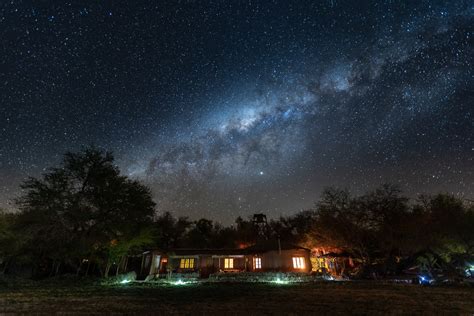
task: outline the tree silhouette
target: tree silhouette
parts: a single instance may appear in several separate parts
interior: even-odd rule
[[[104,152],[94,148],[86,148],[78,152],[67,152],[60,166],[51,169],[40,178],[30,178],[21,185],[24,195],[16,201],[21,211],[18,224],[29,238],[25,250],[30,251],[38,260],[39,269],[43,263],[50,267],[51,271],[58,270],[60,264],[65,263],[80,269],[84,261],[95,260],[100,266],[102,273],[106,275],[112,259],[110,255],[112,246],[116,245],[117,241],[125,243],[132,239],[151,222],[155,206],[148,188],[122,175],[114,164],[113,155],[109,152]]]

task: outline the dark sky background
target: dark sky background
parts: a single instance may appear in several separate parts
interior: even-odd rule
[[[360,193],[386,182],[397,184],[410,196],[422,193],[450,192],[466,198],[473,198],[474,112],[473,27],[474,2],[469,1],[254,1],[27,1],[0,1],[0,207],[13,209],[12,199],[20,193],[18,186],[26,176],[37,176],[59,162],[64,152],[92,144],[114,152],[122,172],[151,186],[159,209],[196,218],[203,216],[229,223],[237,216],[263,212],[272,217],[294,213],[313,205],[324,187],[332,185],[347,188]]]

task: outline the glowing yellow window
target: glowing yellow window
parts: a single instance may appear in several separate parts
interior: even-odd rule
[[[293,262],[293,268],[298,269],[304,269],[305,267],[304,257],[294,257],[292,258]]]
[[[194,258],[182,258],[180,261],[180,268],[183,269],[193,269],[194,267]]]
[[[253,259],[254,263],[254,269],[261,269],[261,258],[256,257],[256,258]]]
[[[234,259],[232,258],[225,258],[224,261],[224,268],[227,269],[233,269],[234,265]]]

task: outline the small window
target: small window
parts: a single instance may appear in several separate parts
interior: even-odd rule
[[[305,268],[304,257],[294,257],[292,258],[293,262],[293,268],[298,269],[303,269]]]
[[[232,258],[225,258],[224,261],[224,268],[227,269],[233,269],[234,265],[234,259]]]
[[[254,263],[254,269],[261,269],[261,258],[257,257],[253,259]]]
[[[182,258],[180,261],[180,268],[183,269],[193,269],[194,267],[194,258]]]

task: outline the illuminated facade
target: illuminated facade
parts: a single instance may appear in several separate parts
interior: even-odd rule
[[[349,254],[337,248],[328,248],[321,247],[312,249],[311,257],[310,259],[312,267],[312,271],[316,273],[330,274],[336,276],[345,275],[351,271],[357,266]]]
[[[144,277],[150,275],[162,277],[172,273],[196,273],[201,277],[207,277],[211,274],[221,272],[221,273],[256,272],[296,272],[307,273],[311,272],[310,250],[305,248],[294,245],[266,242],[240,249],[185,249],[181,248],[164,251],[156,249],[148,251],[142,254],[141,266],[138,274]]]

